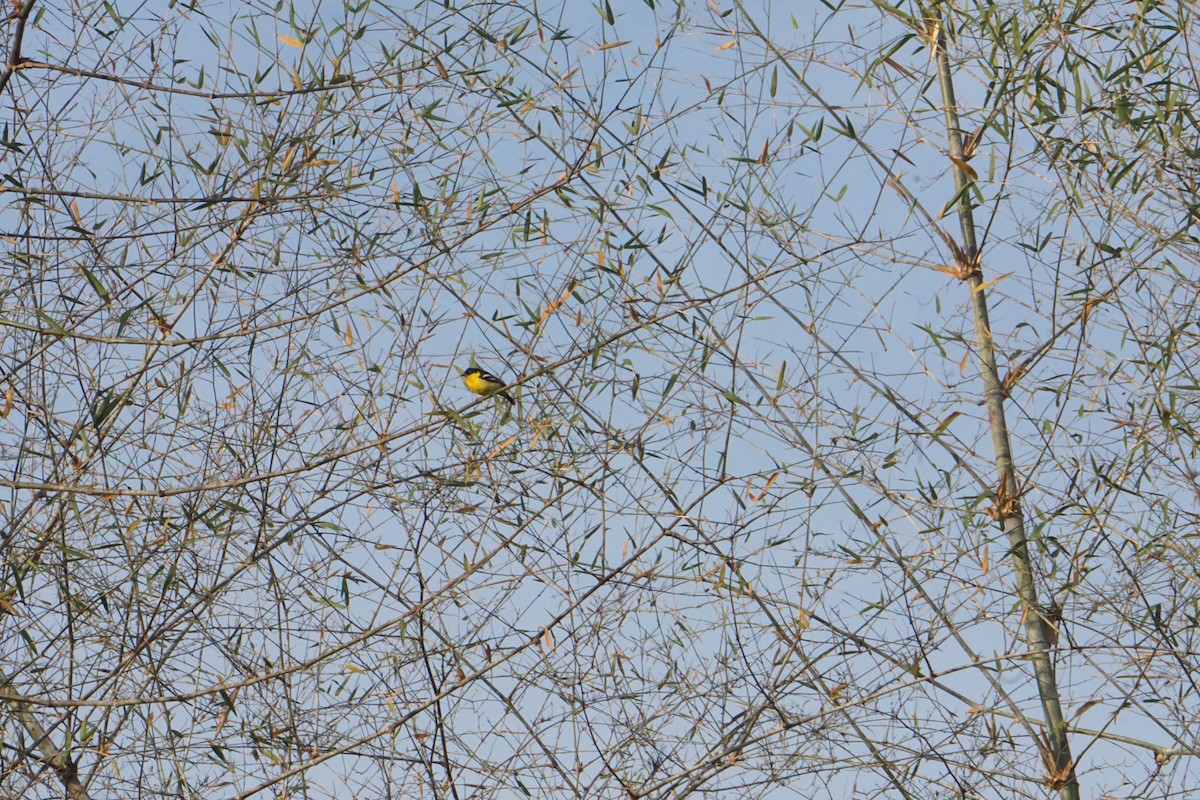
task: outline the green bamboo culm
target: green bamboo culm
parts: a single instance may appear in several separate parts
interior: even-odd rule
[[[1080,795],[1059,695],[1047,622],[1042,613],[1032,572],[1027,535],[1019,502],[1019,491],[1004,407],[1005,394],[997,366],[972,207],[967,166],[943,19],[938,15],[929,20],[935,28],[936,60],[944,106],[950,158],[954,175],[962,242],[959,253],[955,254],[970,291],[985,403],[988,411],[998,476],[995,507],[995,515],[1008,538],[1027,641],[1048,733],[1044,758],[1048,785],[1056,789],[1063,800],[1080,800]]]

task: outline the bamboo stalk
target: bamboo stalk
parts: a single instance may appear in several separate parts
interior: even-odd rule
[[[1062,800],[1079,800],[1080,795],[1060,700],[1052,655],[1053,648],[1034,582],[1016,475],[1004,406],[1005,395],[997,366],[972,207],[959,117],[943,24],[939,17],[936,38],[936,59],[944,105],[950,157],[954,174],[962,239],[960,264],[970,291],[978,352],[998,474],[995,515],[1008,538],[1028,645],[1048,733],[1044,756],[1048,785],[1057,790]]]
[[[77,764],[72,760],[67,752],[55,746],[48,732],[43,728],[26,703],[15,700],[6,700],[6,704],[10,713],[15,717],[33,741],[33,746],[39,750],[44,760],[58,775],[63,784],[64,796],[70,800],[89,800],[89,795],[79,779]],[[1,676],[6,687],[9,683],[9,677]]]

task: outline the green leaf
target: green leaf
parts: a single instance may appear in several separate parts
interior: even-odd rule
[[[111,296],[101,281],[85,266],[80,265],[80,268],[88,282],[99,297],[105,304],[111,304]]]
[[[669,396],[679,377],[679,373],[674,373],[669,379],[662,393],[662,397],[665,399]]]
[[[63,326],[40,309],[37,309],[36,314],[50,329],[53,332],[60,335],[69,335],[69,331],[63,327]]]

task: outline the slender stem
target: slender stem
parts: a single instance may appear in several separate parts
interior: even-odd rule
[[[983,277],[980,264],[971,199],[970,180],[965,168],[961,130],[943,24],[938,18],[937,63],[944,104],[950,156],[959,200],[958,210],[962,239],[961,250],[970,273],[967,278],[974,314],[976,342],[991,430],[998,475],[996,514],[1010,542],[1010,553],[1016,573],[1017,587],[1031,658],[1048,733],[1049,754],[1045,757],[1049,784],[1057,789],[1062,800],[1079,800],[1080,794],[1058,691],[1049,633],[1034,581],[1025,526],[1019,502],[1019,491],[1004,407],[1005,395],[997,366]]]

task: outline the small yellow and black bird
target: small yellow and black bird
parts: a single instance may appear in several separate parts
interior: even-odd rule
[[[516,403],[509,393],[505,390],[506,384],[494,375],[475,367],[465,369],[461,376],[464,383],[468,389],[476,395],[485,396],[499,395],[512,405]]]

